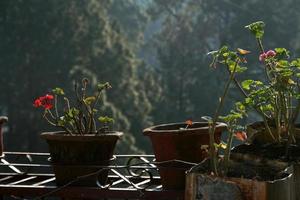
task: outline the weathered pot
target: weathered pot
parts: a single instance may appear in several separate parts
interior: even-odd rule
[[[292,200],[293,198],[292,188],[293,184],[293,176],[290,168],[288,168],[286,163],[269,161],[263,161],[260,165],[254,166],[256,165],[247,166],[246,163],[237,168],[238,165],[234,168],[241,169],[241,173],[245,173],[245,178],[238,178],[242,176],[239,173],[239,177],[232,177],[232,173],[227,177],[219,177],[207,175],[201,173],[193,172],[187,174],[185,200],[211,200],[215,199],[232,200],[230,199],[239,200]],[[266,180],[261,180],[260,176],[264,173],[267,174],[269,169],[271,175],[273,172],[279,174],[275,176],[266,175]],[[270,163],[277,169],[270,168]],[[250,170],[254,171],[249,174],[246,174]],[[261,169],[265,167],[265,169]],[[281,167],[283,167],[281,171]]]
[[[286,155],[286,148],[284,144],[272,144],[263,146],[252,144],[250,145],[240,145],[236,147],[233,148],[232,152],[232,156],[235,156],[234,157],[243,155],[245,157],[251,157],[254,159],[258,159],[256,158],[262,157],[275,160],[275,159],[279,159],[283,160],[291,165],[293,174],[293,186],[291,191],[296,200],[300,200],[300,184],[299,186],[300,178],[300,148],[299,144],[291,145],[289,149],[289,153],[287,158]]]
[[[293,179],[292,174],[286,174],[286,176],[281,179],[279,179],[272,181],[258,181],[249,179],[239,178],[220,178],[216,177],[206,176],[202,174],[192,173],[187,175],[186,191],[185,200],[211,200],[215,199],[230,200],[290,200],[294,199],[291,195],[292,179]]]
[[[98,184],[104,185],[107,178],[108,170],[100,166],[108,166],[111,160],[113,160],[113,153],[117,140],[124,134],[120,132],[112,132],[104,134],[68,135],[63,132],[46,132],[41,134],[42,138],[46,139],[48,144],[54,173],[56,178],[57,185],[64,185],[73,181],[71,185],[86,186],[94,186]],[[74,181],[76,178],[93,173],[98,172],[97,174]]]
[[[143,131],[144,135],[149,136],[152,143],[153,149],[155,156],[157,162],[173,161],[168,163],[168,162],[158,166],[163,188],[166,189],[184,189],[185,185],[185,171],[192,166],[187,163],[177,162],[173,160],[188,161],[186,162],[198,163],[202,161],[208,155],[205,149],[205,145],[207,147],[209,143],[209,130],[207,122],[194,122],[193,125],[186,129],[186,124],[182,123],[164,124],[148,128]],[[217,123],[215,134],[216,143],[220,142],[221,133],[226,129],[226,124],[222,123]]]

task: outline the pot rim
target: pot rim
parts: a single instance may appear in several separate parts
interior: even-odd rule
[[[258,126],[262,127],[263,126],[264,128],[264,121],[253,121],[255,122],[248,123],[247,122],[246,127],[257,128],[254,126]],[[294,128],[298,130],[300,130],[300,123],[295,123],[294,126],[295,124]]]
[[[102,139],[106,137],[115,137],[120,138],[123,134],[123,132],[115,131],[111,131],[107,133],[103,134],[90,134],[80,135],[76,134],[72,135],[68,134],[64,134],[67,132],[63,131],[54,131],[52,132],[44,132],[40,134],[40,137],[47,140],[85,140],[95,140]]]
[[[50,164],[51,162],[51,165],[60,166],[65,166],[78,167],[82,167],[87,165],[75,165],[75,166],[71,164],[64,164],[60,162],[53,162],[51,159],[51,155],[50,158],[49,156],[47,160]],[[104,162],[106,161],[111,162],[116,160],[118,158],[114,155],[112,155],[112,157],[110,159],[106,160],[101,160],[102,163],[102,161]],[[91,166],[90,164],[87,166],[92,167],[98,167],[102,165],[93,164]]]
[[[179,125],[183,125],[187,123],[183,122],[180,122],[178,123],[173,123],[161,124],[153,126],[150,127],[143,130],[144,135],[149,135],[159,133],[167,134],[182,133],[189,133],[192,131],[196,131],[196,130],[200,131],[204,133],[208,132],[209,128],[210,127],[206,126],[196,128],[182,129],[156,130],[154,130],[158,127],[170,126]],[[220,130],[221,131],[225,130],[227,127],[228,126],[224,123],[222,122],[216,122],[217,124],[216,129]],[[208,124],[208,122],[192,122],[195,124]],[[198,132],[197,134],[199,134]]]

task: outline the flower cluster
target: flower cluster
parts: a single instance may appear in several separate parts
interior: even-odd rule
[[[49,94],[44,95],[46,96],[42,96],[38,98],[35,100],[33,105],[35,106],[33,107],[43,107],[45,109],[49,109],[53,108],[53,104],[54,96]]]
[[[272,50],[268,50],[270,51],[264,52],[261,54],[260,53],[259,60],[259,61],[264,62],[266,58],[267,59],[268,59],[276,56],[276,52]]]

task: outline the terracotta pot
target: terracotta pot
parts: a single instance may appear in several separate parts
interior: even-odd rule
[[[205,175],[204,172],[196,172],[188,173],[187,176],[185,196],[185,200],[204,200],[208,199],[239,200],[291,200],[294,198],[292,193],[293,177],[291,170],[287,163],[277,161],[265,160],[261,162],[254,160],[248,160],[245,162],[240,162],[233,161],[234,165],[235,165],[229,174],[229,177],[220,177]],[[237,175],[237,177],[233,177],[232,174]],[[237,169],[239,172],[235,173]]]
[[[63,185],[75,180],[78,177],[100,171],[97,175],[87,177],[74,182],[72,185],[85,186],[94,186],[98,184],[105,184],[107,177],[108,171],[98,166],[108,166],[111,160],[113,160],[113,153],[117,140],[124,134],[120,132],[111,132],[106,134],[102,134],[94,135],[96,134],[80,135],[68,135],[63,132],[46,132],[41,134],[42,138],[46,139],[48,144],[54,173],[56,178],[57,185]]]
[[[292,178],[293,180],[292,174],[287,174],[283,178],[272,181],[259,181],[250,179],[238,178],[225,178],[206,176],[202,174],[196,173],[192,173],[187,175],[187,184],[186,188],[185,200],[204,200],[208,199],[237,200],[291,200],[294,198],[291,196]]]
[[[185,130],[186,124],[184,123],[180,123],[166,124],[155,126],[148,128],[143,131],[144,135],[149,136],[152,143],[153,148],[156,160],[158,162],[177,160],[180,160],[194,163],[198,163],[202,161],[207,155],[203,145],[208,146],[209,142],[209,130],[207,122],[196,122],[189,128]],[[186,164],[179,162],[173,161],[168,164],[168,162],[158,166],[161,178],[162,184],[164,189],[184,189],[185,185],[185,171],[193,165]],[[221,134],[226,128],[226,124],[222,123],[217,123],[215,134],[216,143],[220,143]]]
[[[300,178],[300,148],[299,141],[297,144],[293,145],[290,146],[289,151],[289,156],[285,158],[286,154],[286,148],[285,144],[272,144],[263,146],[255,144],[247,145],[240,145],[233,148],[231,153],[232,157],[242,157],[240,156],[252,158],[254,160],[262,158],[274,160],[283,160],[291,165],[292,169],[290,172],[293,173],[293,183],[291,187],[291,191],[292,195],[296,200],[300,200],[300,184],[299,186]]]

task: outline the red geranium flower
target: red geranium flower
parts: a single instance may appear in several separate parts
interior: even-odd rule
[[[42,102],[39,100],[41,99],[37,99],[35,100],[33,105],[35,106],[33,107],[38,107],[42,106]]]
[[[34,101],[34,106],[37,107],[41,107],[41,106],[45,108],[46,109],[51,109],[53,106],[53,99],[54,99],[53,95],[47,94],[44,96],[40,97]]]

